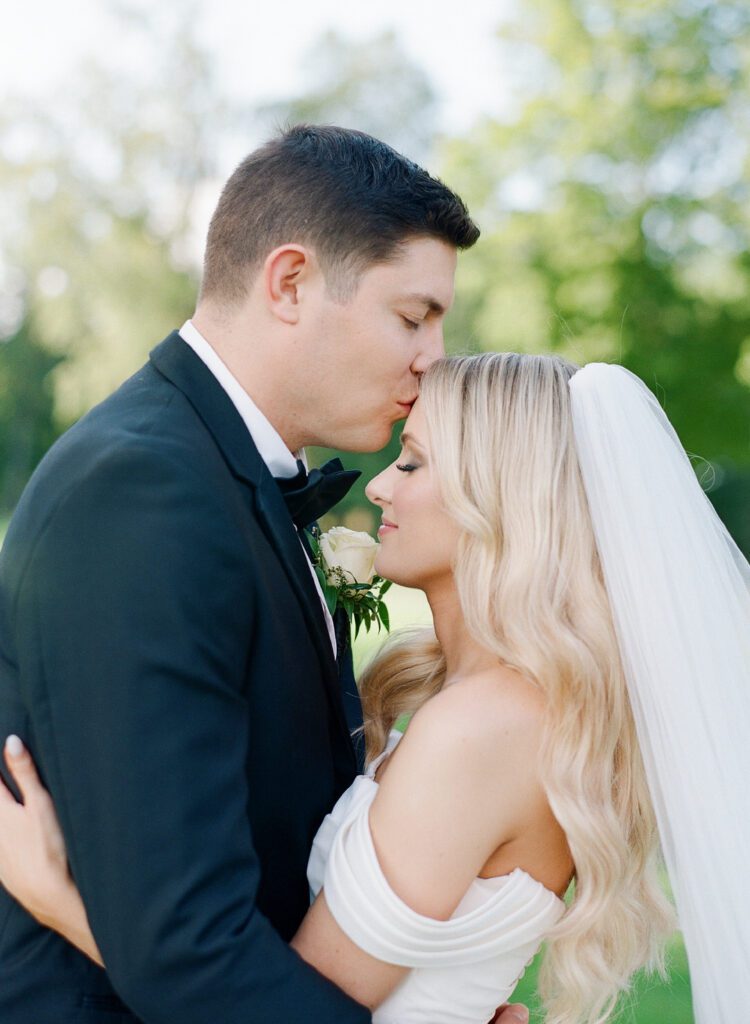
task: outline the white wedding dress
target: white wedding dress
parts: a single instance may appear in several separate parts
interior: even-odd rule
[[[374,775],[379,763],[394,749],[402,734],[393,730],[384,753],[370,765],[366,775],[358,776],[322,823],[314,841],[308,865],[308,878],[313,899],[324,886],[328,906],[343,931],[361,948],[378,959],[413,969],[374,1013],[374,1024],[488,1024],[499,1005],[506,1002],[547,933],[566,909],[559,897],[519,868],[501,877],[474,880],[449,921],[432,920],[413,911],[391,890],[379,866],[369,828],[369,808],[378,790]]]

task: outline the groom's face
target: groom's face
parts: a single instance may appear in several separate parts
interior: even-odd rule
[[[374,265],[361,274],[354,295],[343,304],[327,294],[318,307],[316,366],[322,371],[311,384],[311,393],[318,400],[318,444],[353,451],[376,451],[388,444],[394,424],[407,417],[418,393],[419,378],[432,362],[444,355],[443,320],[453,301],[456,249],[434,238],[419,237],[404,242],[398,256],[387,263]]]

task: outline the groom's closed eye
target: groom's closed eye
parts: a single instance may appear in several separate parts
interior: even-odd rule
[[[446,313],[446,307],[431,295],[424,293],[413,293],[402,297],[402,302],[404,306],[419,307],[424,308],[425,314],[430,313],[441,315]]]
[[[413,319],[401,314],[401,318],[404,322],[409,330],[413,330],[416,331],[423,322],[423,320],[417,319]]]

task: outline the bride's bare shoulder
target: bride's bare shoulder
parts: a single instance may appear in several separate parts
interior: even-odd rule
[[[540,689],[530,680],[513,669],[499,665],[490,669],[464,677],[446,686],[415,713],[407,731],[412,747],[434,747],[440,750],[443,757],[449,749],[455,751],[457,756],[468,756],[474,761],[496,763],[499,746],[506,751],[524,750],[527,758],[540,739],[544,721],[545,701]]]

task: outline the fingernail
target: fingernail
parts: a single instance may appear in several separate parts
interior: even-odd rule
[[[520,1007],[509,1010],[508,1016],[511,1021],[517,1022],[517,1024],[528,1024],[529,1018],[529,1012],[524,1008]]]
[[[6,750],[11,757],[16,758],[21,756],[24,751],[24,746],[20,738],[16,734],[12,734],[7,737],[5,744]]]

